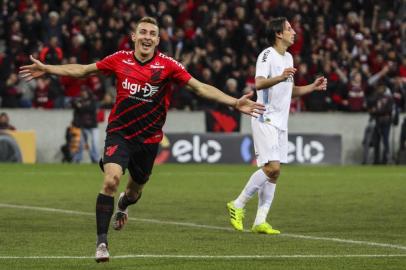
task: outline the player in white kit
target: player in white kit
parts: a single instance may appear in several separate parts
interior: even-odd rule
[[[280,173],[280,163],[287,163],[288,141],[287,127],[290,105],[292,96],[301,96],[316,90],[326,90],[327,84],[327,78],[319,77],[311,84],[304,86],[295,86],[293,77],[297,69],[293,67],[293,57],[287,50],[294,42],[295,32],[286,18],[280,17],[270,20],[269,39],[271,46],[262,51],[257,58],[255,85],[257,92],[257,102],[264,104],[266,108],[264,114],[251,120],[254,144],[257,164],[260,169],[253,173],[239,196],[233,201],[226,204],[229,212],[231,225],[238,231],[243,231],[244,206],[258,192],[258,206],[256,218],[251,230],[255,233],[274,234],[280,234],[279,230],[273,229],[266,219],[273,200],[277,181]]]

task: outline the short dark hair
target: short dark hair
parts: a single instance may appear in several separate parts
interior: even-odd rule
[[[268,35],[268,39],[270,43],[271,46],[274,46],[276,42],[276,34],[283,32],[287,18],[285,17],[276,17],[278,18],[274,18],[269,21]]]
[[[146,16],[147,17],[144,17],[137,21],[134,27],[134,31],[136,31],[139,24],[142,23],[149,23],[155,25],[159,28],[159,26],[157,20],[155,18]]]

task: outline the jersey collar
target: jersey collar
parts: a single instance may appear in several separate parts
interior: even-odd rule
[[[132,55],[134,59],[138,64],[142,66],[146,65],[152,61],[156,56],[159,53],[157,52],[159,51],[155,50],[153,57],[148,60],[144,62],[139,61],[135,56],[134,52],[136,51],[133,51]]]

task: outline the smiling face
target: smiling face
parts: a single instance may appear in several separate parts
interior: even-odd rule
[[[153,56],[156,47],[159,43],[159,30],[158,26],[151,23],[145,22],[140,22],[137,26],[135,30],[136,31],[131,33],[131,38],[134,43],[135,47],[135,56],[141,60],[147,60]]]

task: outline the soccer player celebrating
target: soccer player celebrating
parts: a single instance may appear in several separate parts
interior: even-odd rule
[[[251,121],[257,165],[260,169],[253,173],[239,196],[233,201],[226,204],[229,212],[231,225],[238,231],[243,231],[244,206],[258,192],[258,207],[256,217],[252,229],[253,233],[280,234],[279,230],[273,229],[266,219],[273,200],[277,181],[280,173],[280,163],[287,163],[288,143],[287,125],[291,100],[291,96],[301,96],[316,90],[325,90],[327,86],[327,79],[319,77],[311,84],[304,86],[295,86],[293,77],[297,69],[293,67],[293,60],[291,55],[287,50],[294,42],[295,32],[286,18],[282,17],[270,20],[269,38],[271,46],[262,51],[257,58],[255,85],[257,92],[257,102],[264,104],[266,109],[264,113],[257,118],[253,117]]]
[[[103,158],[101,162],[101,166],[104,172],[104,181],[96,203],[97,243],[95,258],[97,262],[109,261],[109,257],[107,236],[109,224],[114,211],[114,197],[122,176],[128,168],[129,178],[125,192],[121,193],[118,200],[116,212],[113,219],[113,228],[117,230],[122,229],[128,218],[128,206],[134,204],[140,199],[143,188],[150,176],[155,158],[158,150],[158,146],[163,136],[162,128],[165,122],[172,92],[167,85],[172,81],[181,85],[186,85],[199,96],[233,107],[241,112],[255,117],[262,114],[264,110],[264,106],[249,99],[252,93],[237,99],[227,95],[215,87],[202,83],[191,76],[180,63],[156,50],[159,40],[159,29],[156,19],[149,17],[144,17],[138,21],[130,36],[136,48],[132,51],[119,51],[95,63],[87,65],[72,64],[62,65],[46,65],[31,56],[32,64],[20,68],[20,75],[27,80],[39,77],[46,73],[63,76],[82,77],[100,71],[106,74],[113,73],[116,77],[117,97],[109,118]]]

